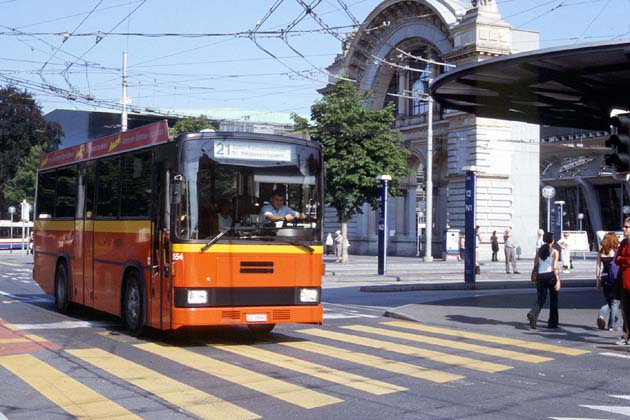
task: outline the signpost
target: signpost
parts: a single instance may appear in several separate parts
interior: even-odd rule
[[[386,271],[387,243],[387,213],[388,183],[391,179],[391,175],[382,175],[375,177],[382,182],[381,183],[379,201],[378,226],[378,275],[384,275]]]
[[[475,235],[475,204],[476,178],[476,173],[472,170],[466,170],[465,187],[465,262],[464,279],[466,283],[474,283],[475,281],[476,248]]]

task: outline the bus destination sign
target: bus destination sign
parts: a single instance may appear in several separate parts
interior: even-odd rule
[[[214,142],[214,158],[240,160],[252,160],[280,162],[292,162],[292,145],[288,144],[284,144],[260,142],[253,142],[237,140],[223,140]]]

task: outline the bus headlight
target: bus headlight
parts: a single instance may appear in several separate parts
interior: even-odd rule
[[[300,289],[300,302],[303,303],[315,303],[319,302],[319,290],[314,288],[302,288],[304,289]]]
[[[207,304],[208,302],[208,291],[206,290],[188,290],[187,293],[187,303],[190,304]]]

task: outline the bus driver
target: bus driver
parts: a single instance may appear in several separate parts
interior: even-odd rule
[[[270,222],[276,222],[291,221],[295,219],[303,219],[307,217],[304,213],[295,211],[284,204],[284,192],[277,188],[272,194],[271,199],[271,203],[264,205],[261,210],[261,218],[265,223]]]

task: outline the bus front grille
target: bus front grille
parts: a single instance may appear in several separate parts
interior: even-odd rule
[[[274,261],[240,261],[240,273],[245,274],[274,274]]]

